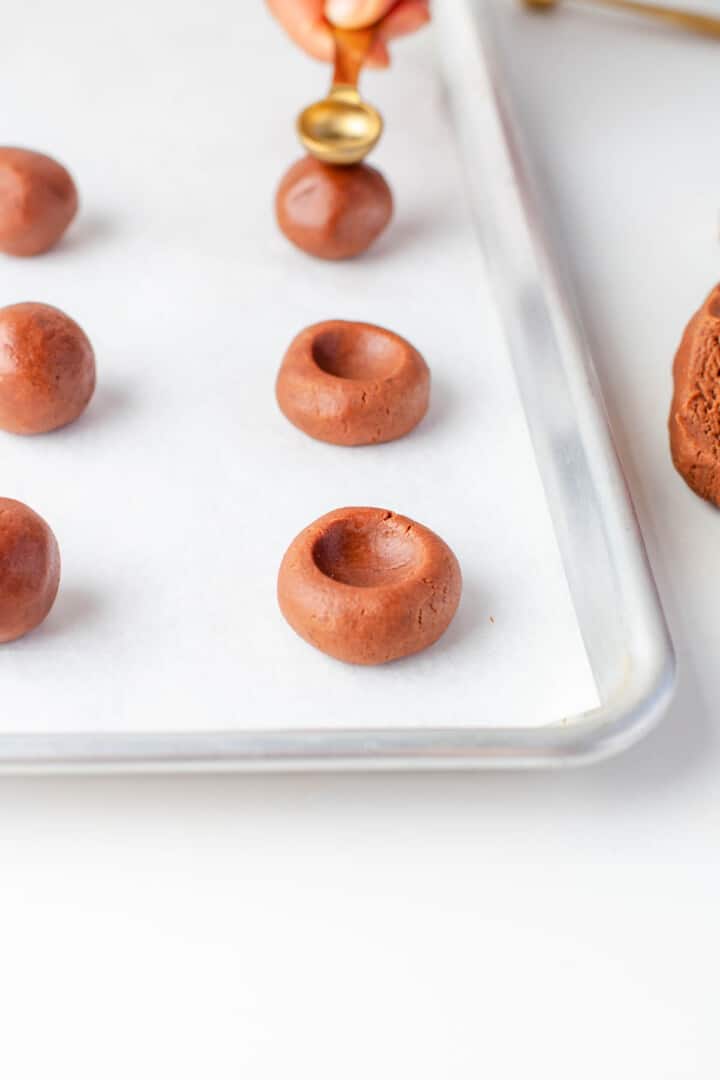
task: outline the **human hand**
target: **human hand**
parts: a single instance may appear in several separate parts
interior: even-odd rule
[[[387,41],[414,32],[430,20],[429,0],[267,0],[269,8],[291,37],[301,48],[319,60],[332,61],[334,54],[334,46],[330,24],[346,28],[359,28],[383,20],[366,61],[369,67],[387,67],[390,62]]]

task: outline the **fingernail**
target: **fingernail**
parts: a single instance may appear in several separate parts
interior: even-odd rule
[[[356,28],[368,23],[375,21],[377,3],[372,0],[326,0],[325,9],[326,18],[332,23],[338,26],[344,26]]]

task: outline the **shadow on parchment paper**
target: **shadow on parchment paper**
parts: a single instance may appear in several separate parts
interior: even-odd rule
[[[475,580],[464,575],[460,605],[452,622],[444,634],[426,653],[418,654],[414,659],[415,663],[421,662],[425,655],[429,662],[443,654],[450,653],[465,642],[469,635],[474,635],[479,628],[487,626],[489,632],[492,628],[489,618],[489,613],[492,609],[486,590],[481,589]]]
[[[396,213],[386,230],[368,250],[358,257],[363,262],[371,263],[377,260],[385,262],[392,256],[404,257],[415,250],[427,257],[428,244],[436,237],[446,237],[449,229],[457,229],[457,221],[437,212],[437,208],[430,208],[409,213],[396,209]]]
[[[72,439],[87,432],[92,432],[93,436],[102,434],[118,422],[121,424],[134,404],[135,396],[127,382],[114,380],[110,377],[106,377],[102,371],[102,356],[99,360],[100,373],[94,394],[85,411],[72,423],[40,437],[58,442]]]
[[[76,421],[84,427],[104,425],[126,413],[133,403],[133,395],[128,385],[122,382],[103,379],[97,386],[95,393],[85,413]]]
[[[61,578],[60,588],[54,605],[46,620],[35,630],[18,641],[19,646],[24,642],[37,641],[41,638],[45,639],[52,638],[59,641],[77,627],[92,625],[100,615],[102,608],[102,603],[99,593],[83,586],[71,585],[64,585]]]
[[[108,216],[90,212],[85,214],[81,203],[76,219],[69,226],[67,233],[63,236],[58,244],[42,257],[51,258],[55,255],[62,256],[78,253],[85,253],[92,248],[103,245],[114,238],[117,232],[117,223]]]
[[[437,376],[432,371],[432,380],[429,409],[426,415],[417,427],[405,437],[414,441],[430,436],[434,437],[444,431],[450,432],[455,420],[456,411],[462,408],[463,402],[454,389],[450,380],[441,376]]]

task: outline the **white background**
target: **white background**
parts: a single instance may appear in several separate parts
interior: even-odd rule
[[[0,1066],[12,1078],[77,1077],[360,1077],[631,1078],[714,1080],[718,1073],[717,1003],[720,807],[716,721],[718,689],[717,514],[694,498],[670,469],[664,428],[670,392],[669,365],[684,321],[718,278],[717,48],[567,10],[550,21],[512,18],[513,77],[546,187],[546,206],[567,247],[616,433],[681,657],[681,680],[675,707],[659,730],[623,758],[583,772],[537,775],[35,780],[4,780],[0,786]]]

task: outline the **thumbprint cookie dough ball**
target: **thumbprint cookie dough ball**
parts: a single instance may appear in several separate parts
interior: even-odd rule
[[[51,529],[41,517],[26,505],[12,499],[0,498],[0,644],[15,640],[38,626],[49,613],[57,594],[60,577],[60,556],[57,542]]]
[[[78,324],[57,308],[42,303],[22,303],[0,308],[0,428],[13,433],[26,435],[44,433],[71,423],[83,412],[92,396],[96,381],[94,352],[88,338]]]
[[[311,255],[328,260],[348,259],[364,252],[384,230],[392,218],[393,202],[391,190],[381,173],[365,163],[346,166],[328,165],[308,155],[294,164],[283,177],[276,196],[276,213],[279,226],[286,237],[299,248]]]
[[[354,507],[335,510],[318,519],[297,536],[285,554],[278,576],[278,602],[284,617],[297,634],[318,649],[339,660],[358,665],[377,665],[416,653],[435,643],[451,623],[460,602],[462,582],[459,564],[450,547],[430,529],[406,517],[379,508]]]
[[[406,435],[422,420],[428,410],[430,390],[430,371],[421,354],[405,339],[389,330],[370,324],[340,320],[329,320],[306,328],[296,337],[287,350],[276,383],[276,396],[281,410],[293,424],[314,438],[339,445],[356,446],[390,441]]]
[[[19,256],[31,256],[46,252],[57,243],[75,216],[78,206],[78,195],[73,179],[63,166],[49,156],[29,150],[10,147],[0,147],[0,250],[8,254]]]

